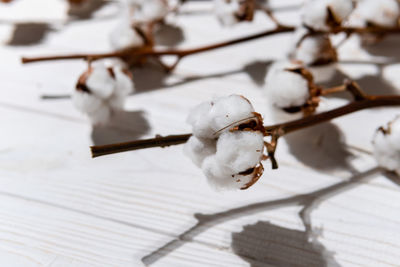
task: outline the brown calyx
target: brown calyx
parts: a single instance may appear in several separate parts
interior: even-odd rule
[[[333,10],[331,6],[328,6],[327,9],[327,14],[326,21],[325,21],[328,26],[332,29],[334,29],[341,26],[342,22],[341,18],[339,18]]]
[[[88,78],[91,73],[92,73],[93,69],[92,67],[89,67],[88,70],[87,70],[80,76],[76,85],[76,90],[81,92],[85,92],[86,93],[91,94],[91,91],[86,84]]]
[[[303,67],[300,67],[296,68],[286,69],[286,70],[300,75],[307,81],[309,92],[309,97],[304,105],[303,105],[299,107],[292,107],[284,108],[284,110],[290,113],[293,113],[301,111],[303,112],[304,116],[308,116],[314,113],[319,104],[320,101],[321,89],[319,86],[314,83],[314,79],[312,74],[310,71]]]
[[[240,21],[252,21],[254,16],[255,6],[254,0],[241,0],[239,3],[239,10],[234,14],[237,20]]]
[[[245,190],[252,186],[253,185],[259,180],[262,175],[264,171],[264,168],[261,162],[260,161],[259,165],[253,168],[251,168],[243,172],[239,173],[241,175],[253,175],[253,176],[252,180],[243,186],[240,190]]]

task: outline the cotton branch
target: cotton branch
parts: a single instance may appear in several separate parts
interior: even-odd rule
[[[350,86],[355,99],[353,102],[338,108],[325,112],[308,116],[300,119],[280,124],[265,127],[266,134],[271,136],[276,143],[278,138],[289,133],[309,127],[352,113],[365,109],[377,107],[390,106],[400,106],[400,96],[395,95],[389,96],[366,96],[354,89],[353,86]],[[191,134],[184,134],[182,135],[172,135],[164,137],[158,136],[155,138],[133,141],[124,143],[101,146],[91,146],[92,156],[95,157],[122,152],[147,148],[156,147],[162,147],[183,144],[188,140]],[[271,147],[268,152],[273,155],[274,151],[273,147]]]
[[[158,58],[167,55],[177,56],[178,60],[182,59],[184,57],[195,54],[208,51],[241,43],[280,33],[293,32],[296,28],[289,26],[279,26],[274,29],[269,30],[224,42],[213,44],[191,49],[184,49],[180,50],[176,49],[156,50],[150,47],[146,47],[134,48],[118,51],[108,53],[88,54],[77,54],[56,56],[34,57],[22,57],[22,64],[31,63],[41,61],[65,60],[78,59],[90,60],[92,61],[107,58],[120,58],[129,62],[136,61],[133,59],[139,59],[149,57],[156,57]]]

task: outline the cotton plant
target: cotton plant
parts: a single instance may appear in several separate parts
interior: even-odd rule
[[[385,126],[380,127],[376,132],[373,139],[373,154],[379,165],[384,168],[390,171],[393,171],[400,175],[400,116],[398,116],[393,120],[391,121]]]
[[[134,85],[131,74],[121,66],[117,65],[109,67],[103,64],[91,65],[82,75],[81,75],[73,92],[72,99],[74,106],[88,117],[93,125],[103,125],[108,123],[114,113],[123,109],[125,98],[134,91]]]
[[[249,101],[242,96],[236,95],[218,98],[212,101],[204,102],[193,109],[190,114],[187,121],[192,126],[193,134],[184,147],[184,151],[203,172],[208,179],[209,184],[218,189],[245,189],[249,187],[257,181],[263,172],[263,168],[261,161],[264,157],[264,133],[261,116],[255,112],[253,107]]]

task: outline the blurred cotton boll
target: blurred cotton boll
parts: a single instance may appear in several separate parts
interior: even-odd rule
[[[82,74],[78,81],[76,88],[73,93],[72,98],[74,104],[77,109],[88,116],[92,124],[96,125],[101,124],[106,124],[110,119],[113,112],[123,109],[125,98],[134,91],[134,87],[132,79],[129,73],[120,66],[111,67],[107,67],[104,65],[95,65],[97,66],[92,66]]]
[[[400,176],[400,116],[397,116],[394,120],[388,123],[386,127],[382,127],[378,129],[373,139],[374,152],[374,156],[380,166],[387,169],[387,170],[394,171]]]
[[[386,27],[394,27],[398,25],[398,21],[400,14],[399,3],[395,0],[378,0],[380,1],[372,0],[362,0],[357,2],[357,6],[351,17],[350,21],[351,25],[362,27],[372,24],[377,26]]]

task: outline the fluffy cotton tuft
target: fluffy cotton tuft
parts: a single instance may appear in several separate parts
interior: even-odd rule
[[[76,90],[74,90],[72,97],[73,102],[77,109],[88,116],[93,124],[104,124],[108,122],[113,112],[114,111],[123,109],[124,100],[130,93],[134,91],[134,84],[128,73],[118,66],[112,68],[108,68],[105,66],[93,66],[80,77]]]
[[[393,27],[398,25],[398,20],[400,16],[400,10],[399,5],[396,0],[365,0],[357,2],[357,6],[351,17],[352,24],[360,27],[365,26],[369,23],[379,26],[386,27]]]
[[[216,153],[216,140],[203,138],[198,138],[194,136],[192,136],[187,142],[184,147],[184,151],[187,156],[192,159],[193,162],[196,166],[201,167],[204,160],[206,158]]]
[[[344,20],[349,16],[353,9],[353,4],[351,0],[310,0],[303,6],[302,11],[301,17],[303,24],[315,30],[329,30],[331,25],[328,25],[328,6],[334,14],[336,22],[340,24]]]
[[[262,160],[264,146],[263,135],[259,132],[241,131],[243,132],[226,132],[221,135],[217,142],[217,150],[215,154],[205,158],[202,165],[202,169],[207,178],[210,185],[218,189],[239,189],[244,187],[252,181],[255,175],[251,172],[247,175],[243,173],[253,168]]]
[[[210,184],[219,189],[237,189],[244,188],[257,178],[259,174],[259,169],[258,167],[263,156],[264,146],[263,134],[260,131],[252,129],[241,130],[234,127],[252,121],[260,122],[257,116],[255,117],[253,108],[249,101],[243,97],[236,95],[232,95],[227,97],[222,97],[210,102],[203,103],[194,108],[187,120],[193,126],[193,135],[185,145],[184,151],[186,155],[190,157],[197,166],[201,167]]]
[[[386,128],[382,127],[377,131],[374,137],[373,141],[374,151],[374,155],[379,165],[391,171],[396,171],[400,176],[400,116],[397,116],[394,121],[389,122]]]
[[[278,62],[273,64],[270,68],[266,77],[266,81],[265,92],[267,97],[273,105],[281,108],[298,107],[303,106],[309,98],[309,85],[307,79],[300,74],[292,72],[288,69],[296,68],[300,66],[289,62]]]

